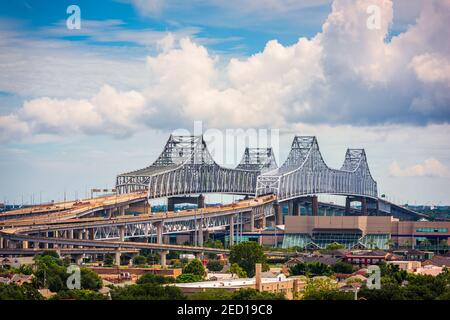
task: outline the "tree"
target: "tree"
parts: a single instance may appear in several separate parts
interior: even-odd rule
[[[186,265],[183,270],[183,273],[187,273],[197,275],[203,277],[206,275],[206,272],[204,267],[202,263],[199,259],[194,259]]]
[[[84,289],[88,290],[97,291],[102,288],[103,284],[102,280],[99,276],[98,274],[91,270],[86,268],[82,268],[80,269],[81,275],[81,288]]]
[[[176,282],[179,283],[183,283],[198,282],[203,281],[203,276],[187,273],[184,273],[182,274],[176,278]]]
[[[53,300],[105,300],[106,298],[104,295],[99,293],[92,290],[77,289],[74,289],[70,290],[64,290],[59,292],[54,296],[50,299]]]
[[[139,278],[136,283],[139,284],[144,284],[148,283],[157,284],[162,284],[173,283],[175,282],[175,278],[171,276],[167,276],[151,274],[152,273],[146,273]]]
[[[352,264],[341,261],[338,261],[331,267],[333,272],[337,273],[350,274],[353,272],[353,266]]]
[[[350,300],[354,299],[353,293],[347,292],[339,291],[337,282],[336,282],[329,278],[322,277],[320,278],[312,278],[308,279],[304,292],[302,299],[306,300]]]
[[[14,284],[0,284],[0,301],[3,300],[42,300],[44,299],[40,292],[31,285],[26,283],[21,286]]]
[[[114,256],[111,254],[106,254],[104,260],[104,265],[107,266],[112,266],[114,263]]]
[[[286,297],[281,293],[274,293],[262,291],[262,292],[256,290],[251,288],[245,288],[237,291],[233,293],[232,298],[232,300],[286,300]]]
[[[232,275],[236,275],[240,278],[246,278],[247,276],[247,272],[236,263],[233,263],[230,267],[228,271],[228,273],[231,273]]]
[[[147,261],[147,258],[146,257],[142,255],[137,255],[139,256],[134,257],[133,262],[134,265],[145,265]]]
[[[269,266],[266,262],[266,255],[264,254],[263,247],[257,243],[253,241],[248,241],[232,246],[230,253],[229,260],[231,264],[236,263],[245,270],[249,277],[253,277],[255,274],[255,263],[261,263],[263,271],[269,270]]]
[[[223,268],[223,266],[221,262],[217,260],[211,260],[209,261],[208,262],[207,267],[209,271],[221,271]]]
[[[310,262],[300,263],[293,266],[289,270],[291,275],[304,275],[309,277],[312,276],[328,276],[332,274],[332,270],[330,266],[321,262],[317,261],[312,261]]]
[[[233,295],[233,293],[227,290],[223,289],[211,289],[203,291],[194,293],[189,295],[188,299],[191,300],[231,300]]]
[[[386,240],[385,245],[389,248],[387,249],[392,249],[395,243],[392,238],[388,238],[390,239]]]
[[[326,250],[335,250],[344,249],[345,247],[345,246],[339,243],[331,243],[326,246]]]
[[[174,286],[163,286],[155,284],[149,283],[144,284],[140,284],[130,285],[123,287],[114,287],[111,292],[111,296],[112,300],[185,300],[186,298],[183,294],[180,289]]]

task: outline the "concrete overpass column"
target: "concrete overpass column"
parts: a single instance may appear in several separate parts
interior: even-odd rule
[[[125,214],[125,207],[121,206],[123,207],[119,207],[119,214],[120,216],[124,216]]]
[[[59,232],[55,230],[53,233],[53,237],[56,239],[59,237],[58,233]],[[57,249],[59,246],[58,244],[54,243],[53,246],[53,248]]]
[[[48,249],[49,248],[49,244],[48,243],[44,243],[44,249]],[[49,233],[47,232],[44,234],[46,238],[49,238]]]
[[[254,232],[255,230],[255,215],[253,210],[251,210],[250,213],[250,232]]]
[[[3,243],[3,239],[4,238],[0,237],[0,249],[3,249],[4,245]]]
[[[160,261],[161,267],[166,268],[167,266],[166,256],[169,252],[168,250],[164,250],[160,252]]]
[[[279,225],[283,224],[282,217],[282,212],[280,204],[276,203],[274,204],[275,218],[275,225]]]
[[[203,246],[203,218],[200,218],[198,228],[198,244],[199,246]]]
[[[67,231],[67,238],[73,240],[74,238],[74,231],[75,230],[71,229]],[[74,246],[72,245],[68,245],[68,248],[73,248]]]
[[[83,240],[83,234],[84,230],[79,230],[78,233],[78,238],[79,240]],[[81,245],[77,247],[82,248],[84,247]]]
[[[158,244],[162,244],[163,242],[163,221],[161,221],[156,223],[156,228],[157,242]]]
[[[81,265],[83,261],[84,255],[82,254],[78,255],[76,255],[74,256],[75,262],[77,265]]]
[[[120,267],[120,262],[121,254],[120,250],[116,250],[115,253],[115,260],[114,262],[116,266]]]
[[[201,193],[198,198],[198,208],[204,208],[205,206],[205,198]]]
[[[28,241],[24,240],[26,241],[22,241],[22,249],[28,249],[29,248],[29,244]]]
[[[234,243],[234,227],[235,219],[234,221],[234,216],[233,214],[230,218],[229,235],[229,246],[231,247]]]
[[[317,196],[312,196],[312,214],[313,216],[317,216],[319,215],[318,198]]]
[[[361,210],[363,215],[367,215],[367,199],[364,197],[362,197],[361,200]]]
[[[120,226],[118,227],[119,229],[119,240],[122,242],[126,241],[125,240],[125,226]]]

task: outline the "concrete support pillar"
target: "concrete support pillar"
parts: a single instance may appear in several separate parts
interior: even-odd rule
[[[53,231],[53,238],[58,239],[56,238],[60,238],[59,237],[58,231]],[[53,248],[58,249],[59,247],[59,245],[55,243],[53,244]]]
[[[255,289],[258,291],[262,291],[262,281],[261,277],[262,265],[261,263],[256,263],[255,266]]]
[[[125,214],[125,207],[119,207],[118,211],[119,209],[119,214],[120,216],[124,216]]]
[[[250,232],[254,232],[255,230],[255,215],[253,210],[251,210],[250,213]]]
[[[230,218],[229,235],[229,246],[231,247],[234,243],[234,226],[235,220],[233,214]]]
[[[316,196],[312,196],[312,215],[314,216],[318,216],[319,214],[318,197]]]
[[[261,219],[261,229],[265,229],[266,227],[266,217],[263,215]]]
[[[364,197],[362,197],[361,200],[361,209],[362,215],[367,215],[367,199]]]
[[[204,208],[205,206],[205,198],[201,193],[198,198],[198,208]]]
[[[198,224],[198,244],[199,246],[203,246],[203,220],[201,217]]]
[[[350,197],[346,197],[345,213],[346,215],[350,215],[351,201]]]
[[[120,267],[120,263],[121,253],[119,250],[116,250],[115,253],[115,260],[114,262],[116,266]]]
[[[28,249],[29,248],[29,244],[28,241],[22,241],[22,249]]]
[[[160,261],[161,267],[166,268],[167,266],[166,256],[169,252],[168,250],[164,250],[160,252]]]
[[[78,233],[78,238],[79,240],[83,240],[83,232],[84,232],[83,230],[79,230]],[[82,244],[81,246],[80,244],[79,248],[83,248]]]
[[[299,208],[299,202],[294,199],[288,201],[289,212],[288,213],[293,216],[298,216],[300,215]]]
[[[3,243],[3,239],[4,238],[0,237],[0,249],[3,249],[4,245]]]
[[[162,244],[163,242],[163,222],[161,221],[156,223],[156,231],[157,239],[156,239],[158,244]]]
[[[119,240],[122,242],[126,241],[125,240],[125,226],[119,226]]]
[[[283,224],[282,210],[280,204],[276,203],[275,205],[274,203],[275,219],[275,225],[279,225]]]
[[[44,243],[44,249],[48,249],[49,248],[49,244],[48,243]],[[47,238],[49,238],[49,234],[47,231],[45,234],[46,239]]]
[[[74,238],[74,230],[72,229],[70,230],[68,230],[67,234],[67,238],[73,240]],[[68,248],[72,248],[75,246],[71,245],[68,245]]]

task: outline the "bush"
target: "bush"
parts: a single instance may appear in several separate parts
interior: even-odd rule
[[[211,260],[209,261],[208,262],[207,267],[209,271],[221,271],[223,268],[223,266],[220,261],[216,260]]]
[[[266,292],[264,291],[260,292],[254,289],[250,288],[245,288],[247,289],[241,289],[233,293],[232,298],[232,300],[286,300],[286,297],[281,293],[276,293]]]
[[[293,266],[289,269],[289,271],[291,275],[304,275],[309,277],[310,276],[328,276],[332,274],[332,270],[331,267],[325,264],[320,262],[314,261],[315,262],[311,262],[299,263]]]

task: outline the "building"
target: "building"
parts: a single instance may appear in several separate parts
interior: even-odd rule
[[[179,288],[183,293],[188,295],[193,293],[216,289],[222,289],[230,291],[235,291],[246,288],[251,288],[260,291],[275,293],[283,293],[287,299],[293,299],[295,294],[303,289],[306,284],[302,277],[291,277],[287,278],[284,274],[280,274],[275,277],[272,276],[268,277],[262,277],[261,267],[256,266],[256,273],[254,278],[245,278],[211,281],[207,281],[187,283],[182,283],[172,284]]]
[[[398,265],[399,269],[404,270],[410,273],[413,273],[417,271],[417,269],[421,268],[422,266],[420,261],[389,261],[388,264]]]
[[[370,251],[362,250],[359,251],[354,251],[346,254],[343,260],[348,263],[355,264],[361,266],[367,266],[389,261],[394,257],[391,253],[379,250]]]
[[[400,221],[390,216],[285,216],[285,232],[283,240],[283,248],[298,247],[305,249],[324,249],[331,244],[342,244],[348,249],[382,249],[386,250],[392,247],[410,247],[423,250],[439,251],[447,250],[450,236],[450,222],[410,221]]]
[[[433,256],[431,259],[425,260],[422,264],[423,266],[432,265],[439,267],[443,267],[450,268],[450,255],[443,256],[441,255],[435,255],[437,256]]]

